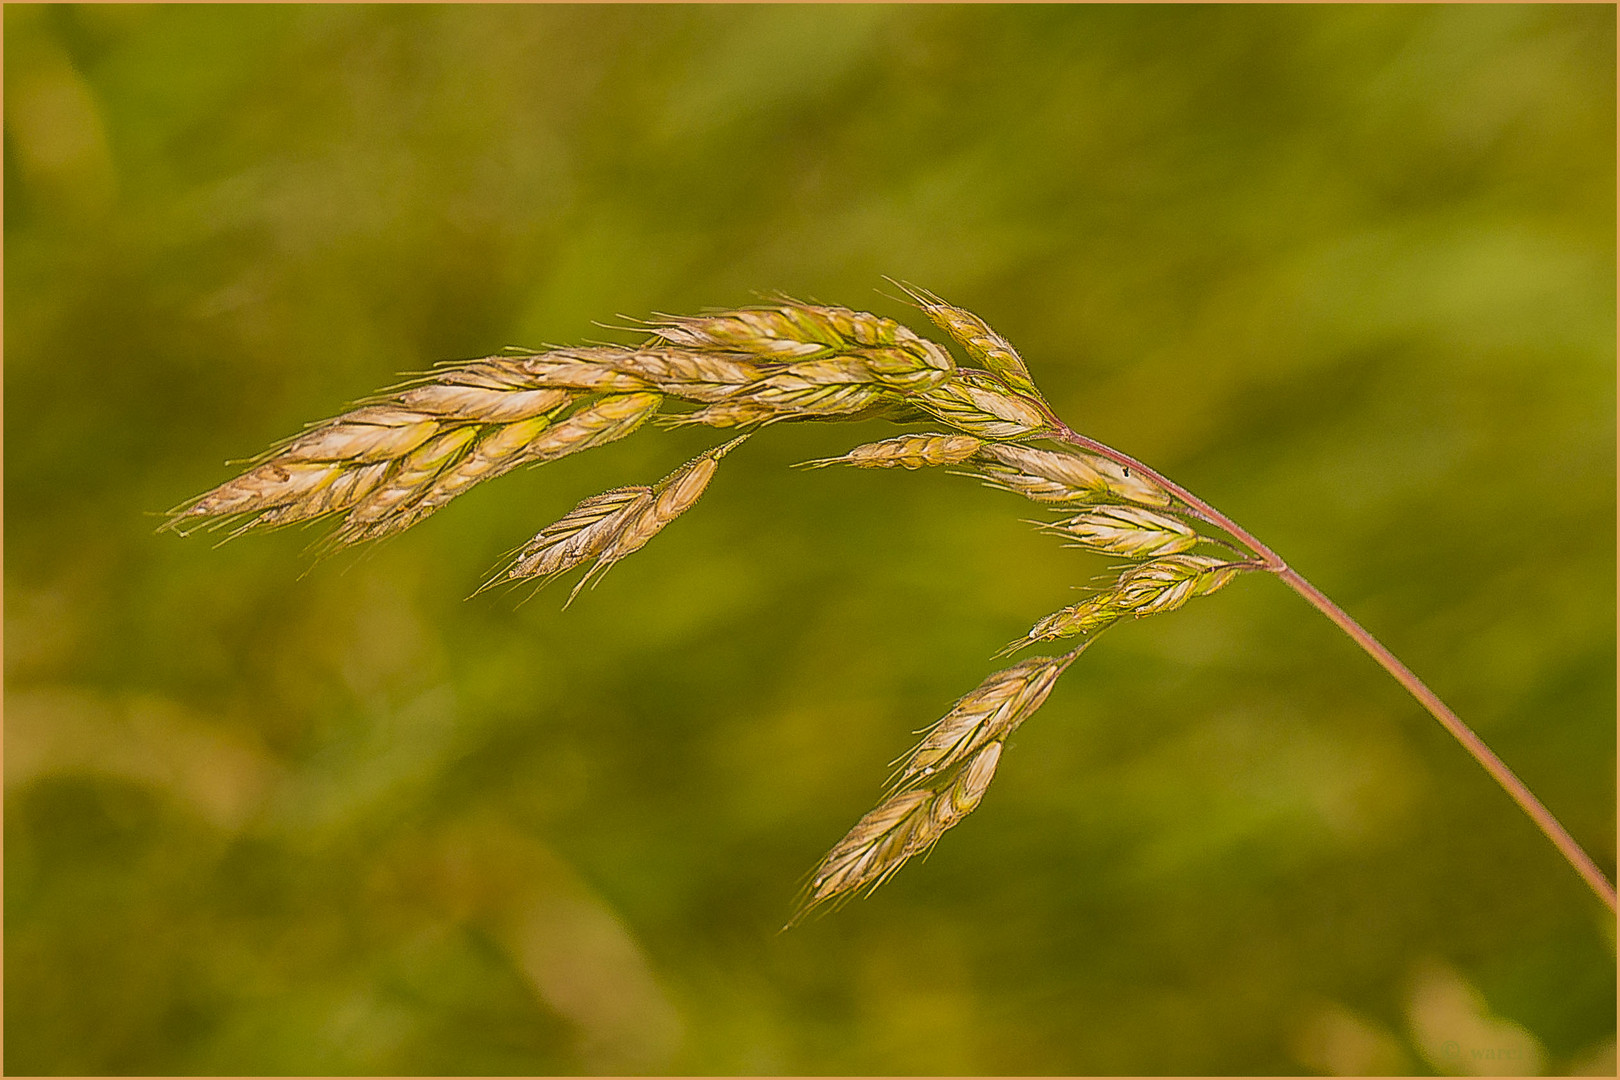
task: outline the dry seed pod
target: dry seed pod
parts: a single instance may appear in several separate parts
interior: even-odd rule
[[[933,433],[920,433],[900,436],[858,446],[842,456],[806,462],[804,467],[822,467],[834,464],[847,464],[863,468],[883,468],[900,467],[912,470],[924,467],[957,464],[970,458],[983,444],[982,440],[970,436]]]
[[[1180,520],[1134,506],[1105,506],[1087,510],[1057,523],[1045,524],[1043,528],[1076,539],[1076,546],[1090,550],[1133,558],[1143,558],[1174,554],[1190,550],[1202,539],[1199,534]]]

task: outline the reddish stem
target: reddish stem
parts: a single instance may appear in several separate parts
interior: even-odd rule
[[[1157,483],[1189,507],[1199,517],[1228,533],[1260,557],[1264,569],[1273,573],[1337,625],[1392,676],[1462,745],[1534,822],[1613,913],[1617,908],[1615,887],[1555,817],[1530,790],[1460,718],[1398,658],[1324,594],[1285,563],[1278,555],[1219,511],[1168,478],[1127,455],[1076,432],[1048,412],[1054,426],[1055,438],[1098,454]]]

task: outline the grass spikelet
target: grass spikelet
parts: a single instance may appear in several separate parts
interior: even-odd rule
[[[478,591],[483,591],[495,585],[529,579],[540,579],[542,584],[598,556],[622,527],[626,519],[653,502],[652,488],[627,486],[581,500],[567,515],[543,529],[518,550],[511,563],[488,580]]]
[[[1046,700],[1056,680],[1083,650],[1084,646],[1061,656],[1032,658],[990,675],[981,685],[959,700],[944,717],[928,730],[923,740],[907,756],[892,784],[896,790],[914,786],[933,774],[953,768],[989,741],[1005,739]]]
[[[440,473],[460,458],[478,434],[474,427],[462,427],[451,431],[428,443],[401,460],[367,496],[355,502],[339,528],[328,540],[325,548],[332,550],[342,546],[390,535],[404,527],[408,520],[403,516],[408,508],[429,489]],[[545,424],[543,417],[521,422],[524,426],[537,428]]]
[[[1131,568],[1121,575],[1114,591],[1115,601],[1121,609],[1138,618],[1173,610],[1195,596],[1209,595],[1230,582],[1241,570],[1251,568],[1251,564],[1236,563],[1215,556],[1181,554],[1168,556]]]
[[[420,446],[440,430],[439,422],[412,411],[382,407],[368,407],[347,415],[338,421],[317,428],[291,441],[277,456],[282,461],[305,461],[370,463],[398,458]]]
[[[644,546],[666,526],[690,508],[702,495],[716,470],[719,460],[749,436],[739,436],[692,459],[662,479],[650,489],[650,502],[639,506],[625,517],[621,525],[614,531],[590,568],[571,593],[570,600],[588,583],[600,579],[615,563]]]
[[[1048,641],[1079,636],[1093,637],[1127,614],[1119,604],[1114,590],[1110,590],[1093,595],[1082,601],[1059,610],[1037,622],[1024,638],[1009,644],[1001,653],[1009,654],[1039,641]]]
[[[988,466],[984,473],[994,483],[1042,502],[1081,502],[1122,501],[1155,508],[1168,508],[1174,504],[1173,496],[1149,478],[1099,455],[1067,450],[1057,451],[1006,443],[992,443],[985,446],[978,457]],[[1059,498],[1060,492],[1071,493]]]
[[[911,470],[932,466],[958,464],[971,458],[984,443],[973,436],[932,433],[920,433],[900,436],[858,446],[841,456],[802,463],[804,467],[823,467],[835,464],[846,464],[862,468],[888,468],[899,467]]]
[[[566,403],[571,395],[565,390],[554,388],[526,390],[500,390],[477,386],[441,383],[415,387],[399,394],[400,404],[424,414],[486,424],[504,424],[543,415]]]
[[[764,377],[764,369],[753,363],[728,355],[668,349],[640,349],[627,351],[615,360],[615,367],[636,376],[657,387],[661,392],[693,402],[717,402],[729,399],[746,386]]]
[[[1046,416],[1037,404],[1012,392],[990,374],[970,369],[960,369],[952,378],[926,391],[914,395],[913,400],[917,408],[962,431],[985,439],[1002,440],[1028,437],[1044,433],[1048,428]]]
[[[651,487],[626,487],[585,499],[561,519],[541,531],[518,551],[510,563],[486,582],[478,591],[500,584],[538,578],[542,584],[590,560],[596,560],[571,593],[569,603],[587,583],[599,579],[616,562],[644,546],[655,535],[694,504],[706,488],[720,459],[746,439],[744,434],[693,458]]]
[[[645,380],[617,368],[614,363],[624,351],[613,346],[583,349],[555,350],[540,354],[517,358],[518,368],[539,386],[605,393],[619,393],[646,390],[650,388]]]
[[[576,410],[521,444],[516,463],[546,462],[612,442],[629,435],[658,411],[663,399],[658,393],[637,392],[627,394],[606,396]]]
[[[947,774],[941,774],[931,785],[910,788],[891,795],[862,818],[813,870],[806,895],[789,926],[803,920],[812,910],[869,886],[873,890],[898,871],[909,859],[930,849],[943,834],[979,805],[1000,761],[1002,741],[987,742],[960,767]]]
[[[785,300],[782,304],[690,317],[667,316],[653,327],[654,335],[670,343],[695,349],[741,352],[772,360],[792,361],[894,346],[927,366],[948,372],[955,367],[947,352],[935,343],[923,339],[902,324],[880,316],[839,307],[827,307]]]
[[[1190,550],[1200,542],[1200,535],[1180,520],[1134,506],[1104,506],[1087,510],[1059,522],[1041,525],[1045,529],[1075,540],[1074,546],[1103,553],[1119,555],[1135,559],[1175,554]]]
[[[900,285],[934,324],[944,330],[961,345],[973,362],[997,377],[1011,389],[1036,400],[1044,402],[1023,360],[1012,346],[979,317],[970,312],[946,303],[930,292],[902,284]]]

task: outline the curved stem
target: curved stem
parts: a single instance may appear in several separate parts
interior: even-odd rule
[[[1301,576],[1270,549],[1219,511],[1177,484],[1133,458],[1072,430],[1051,414],[1056,439],[1094,452],[1155,482],[1186,504],[1194,513],[1249,547],[1269,570],[1331,620],[1388,672],[1446,729],[1524,811],[1613,913],[1617,908],[1615,887],[1549,810],[1468,726],[1429,688],[1388,649],[1317,588]]]

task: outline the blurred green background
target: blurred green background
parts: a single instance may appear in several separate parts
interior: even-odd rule
[[[1612,877],[1615,863],[1615,9],[1611,7],[48,7],[5,6],[5,1070],[12,1073],[984,1073],[1609,1072],[1615,1068],[1614,920],[1476,764],[1352,644],[1277,582],[1253,578],[1171,616],[1117,628],[1081,660],[1009,750],[983,807],[872,898],[780,934],[802,875],[877,797],[890,759],[992,669],[991,653],[1106,567],[1031,530],[1025,502],[950,475],[787,469],[891,431],[879,424],[774,427],[730,456],[701,504],[564,613],[563,590],[465,599],[501,555],[590,493],[658,478],[715,434],[657,431],[487,485],[371,553],[311,563],[306,531],[213,542],[154,533],[162,511],[233,475],[228,466],[411,370],[512,345],[613,338],[598,322],[744,303],[772,290],[921,320],[879,291],[892,274],[977,311],[1019,346],[1061,416],[1183,481],[1271,544],[1405,658],[1515,767]]]

